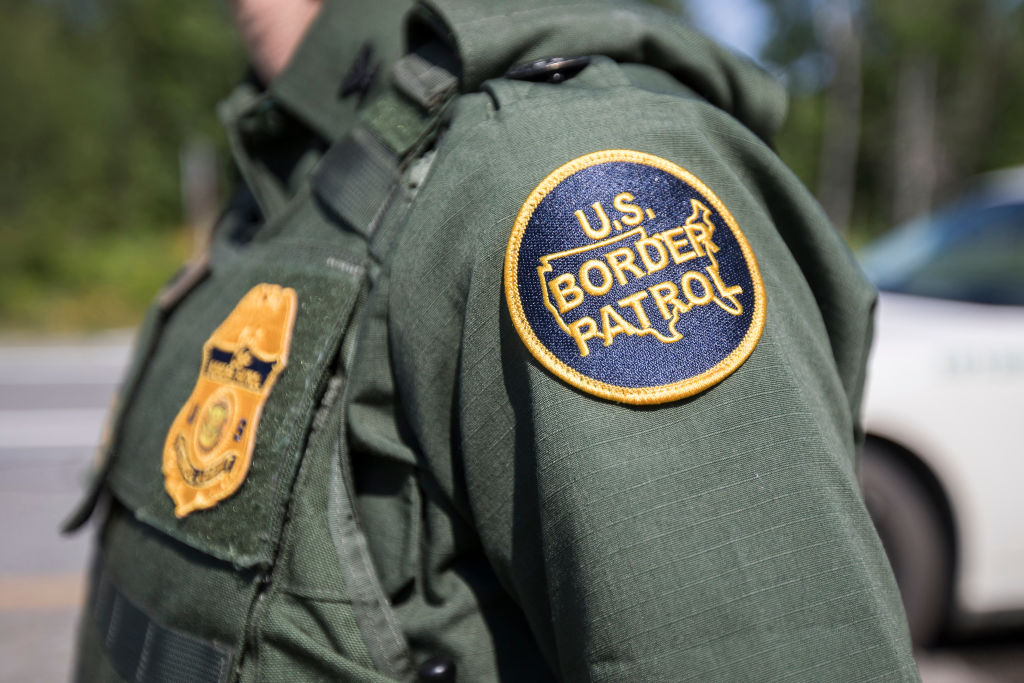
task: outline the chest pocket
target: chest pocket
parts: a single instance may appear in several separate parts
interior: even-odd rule
[[[284,522],[293,485],[317,405],[325,389],[363,283],[360,249],[330,251],[279,241],[250,245],[243,254],[225,258],[175,309],[163,326],[160,338],[142,368],[140,382],[125,410],[107,486],[137,519],[199,551],[242,568],[270,567]],[[195,496],[172,499],[169,489],[212,490],[196,504]],[[185,461],[175,464],[175,443]],[[216,478],[222,486],[208,486]],[[246,462],[251,442],[251,462]],[[263,338],[263,347],[253,340]]]

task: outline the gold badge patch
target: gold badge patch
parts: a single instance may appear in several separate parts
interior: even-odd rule
[[[165,441],[162,470],[165,478],[165,489],[175,503],[175,515],[181,518],[196,510],[213,507],[237,491],[249,470],[261,411],[277,378],[287,364],[290,342],[297,309],[297,295],[293,289],[271,284],[259,284],[248,292],[204,344],[201,368],[195,387],[172,424]]]

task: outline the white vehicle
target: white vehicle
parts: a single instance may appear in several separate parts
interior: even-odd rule
[[[865,499],[890,558],[902,593],[915,643],[928,644],[947,627],[954,631],[1023,619],[1024,613],[1024,174],[1013,173],[989,182],[983,192],[928,220],[899,229],[873,244],[862,255],[865,268],[882,291],[877,312],[875,339],[864,405],[864,421],[867,437],[860,467]]]

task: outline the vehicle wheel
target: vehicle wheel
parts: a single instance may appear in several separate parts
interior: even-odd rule
[[[891,563],[907,615],[914,646],[926,646],[933,643],[941,631],[950,607],[952,579],[952,551],[951,540],[933,496],[917,474],[883,447],[869,441],[863,449],[860,464],[860,477],[866,505]]]

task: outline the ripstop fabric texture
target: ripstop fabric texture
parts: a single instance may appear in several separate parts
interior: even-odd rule
[[[387,0],[357,5],[329,1],[287,71],[267,89],[244,83],[221,107],[243,182],[216,229],[205,276],[150,314],[99,482],[112,501],[102,525],[95,571],[153,623],[224,652],[233,664],[230,680],[416,680],[418,666],[439,656],[454,666],[457,681],[918,681],[895,583],[860,496],[854,460],[874,292],[814,201],[766,143],[784,112],[784,93],[767,75],[654,8],[620,3],[424,1],[406,19],[412,49],[426,33],[439,37],[458,58],[461,91],[442,112],[417,114],[386,81],[400,51],[405,2]],[[727,207],[756,258],[765,292],[764,330],[748,357],[717,384],[686,398],[649,406],[628,405],[581,391],[542,366],[518,336],[504,296],[504,260],[517,214],[538,184],[563,163],[600,151],[628,149],[659,157],[691,173]],[[298,305],[288,363],[266,401],[247,478],[234,495],[179,520],[163,487],[161,453],[167,431],[195,383],[203,343],[250,289],[261,282],[295,289]],[[350,195],[324,198],[346,175],[327,170],[356,127],[393,153],[411,151],[392,191],[369,211]],[[123,680],[107,651],[96,618],[82,621],[77,670],[81,681]],[[503,79],[506,68],[532,58],[590,55],[587,67],[560,84]],[[363,75],[378,67],[364,98],[339,88],[354,61]],[[438,133],[425,146],[411,131],[428,119]]]

